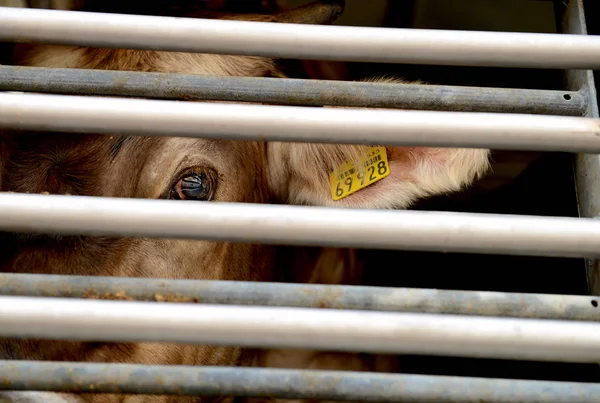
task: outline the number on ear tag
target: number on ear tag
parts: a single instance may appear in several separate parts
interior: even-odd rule
[[[366,187],[387,177],[390,173],[389,164],[385,147],[371,147],[365,156],[361,156],[361,165],[365,168],[362,172],[349,162],[346,162],[331,173],[330,180],[332,198],[335,201],[342,199]]]

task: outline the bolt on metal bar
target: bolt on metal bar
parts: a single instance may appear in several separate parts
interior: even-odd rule
[[[292,284],[259,282],[161,279],[27,274],[0,273],[0,295],[40,297],[55,297],[195,303],[237,305],[252,305],[384,311],[393,311],[491,316],[591,321],[600,321],[600,310],[597,298],[581,296],[445,290],[305,284]]]
[[[54,10],[2,8],[0,14],[0,41],[30,41],[59,44],[210,53],[247,55],[285,58],[394,63],[567,69],[600,69],[600,37],[594,36],[552,34],[410,29],[307,25],[279,23],[197,19],[96,13]]]
[[[82,133],[107,133],[135,135],[197,137],[239,140],[368,144],[366,145],[459,147],[600,153],[600,120],[580,117],[458,112],[419,111],[372,109],[324,108],[291,106],[194,102],[37,94],[0,93],[0,127],[8,129],[55,131]]]
[[[320,106],[324,105],[383,108],[514,113],[578,116],[584,115],[588,101],[581,93],[570,91],[559,91],[402,84],[246,77],[218,77],[176,74],[76,69],[57,69],[28,67],[0,66],[0,91],[27,91],[65,94],[125,96],[166,99],[196,99],[218,101],[253,102],[292,105]]]
[[[391,354],[417,354],[483,358],[591,363],[600,361],[600,323],[592,322],[480,317],[470,316],[298,308],[194,304],[159,304],[150,302],[112,301],[54,298],[0,296],[0,337],[99,342],[156,342],[234,346],[249,348],[289,348],[352,352]]]
[[[600,384],[588,383],[538,381],[380,373],[253,368],[197,366],[182,366],[56,362],[22,361],[0,361],[0,390],[69,391],[79,393],[109,393],[196,396],[274,397],[289,399],[308,399],[345,401],[422,403],[429,402],[475,403],[483,401],[493,403],[597,403],[600,392]]]
[[[102,197],[22,194],[0,192],[0,229],[4,231],[54,233],[75,235],[196,239],[216,241],[263,243],[277,245],[293,245],[480,253],[540,256],[573,257],[600,256],[600,221],[588,218],[550,217],[446,212],[371,210],[298,206],[211,202],[182,203],[177,201]],[[364,234],[359,240],[355,233]]]

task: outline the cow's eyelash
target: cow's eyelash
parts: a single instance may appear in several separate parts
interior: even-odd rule
[[[191,176],[198,175],[203,173],[211,176],[216,185],[221,177],[218,172],[213,167],[207,166],[195,166],[191,167],[187,167],[181,170],[176,174],[163,191],[159,199],[167,199],[171,191],[177,184],[180,181],[186,177]]]

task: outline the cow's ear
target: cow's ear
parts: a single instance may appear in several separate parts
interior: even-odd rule
[[[489,149],[466,149],[419,147],[377,147],[350,145],[272,142],[268,144],[268,171],[271,190],[278,200],[285,203],[360,208],[406,208],[419,199],[430,196],[458,191],[470,184],[486,172],[489,166]]]
[[[332,24],[343,14],[345,7],[345,0],[320,0],[292,10],[273,15],[271,20],[274,22],[288,23],[305,24],[310,24],[327,25]]]
[[[278,201],[293,204],[364,208],[406,208],[419,199],[430,196],[458,191],[470,184],[488,169],[489,150],[415,147],[378,147],[274,142],[268,144],[268,168],[270,188]]]
[[[320,0],[301,7],[296,8],[292,10],[271,15],[255,14],[232,15],[223,17],[223,19],[243,20],[252,21],[273,22],[299,24],[327,25],[332,24],[340,17],[344,10],[345,4],[345,0]]]

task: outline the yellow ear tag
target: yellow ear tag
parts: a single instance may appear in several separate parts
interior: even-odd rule
[[[335,201],[342,199],[366,187],[387,177],[390,173],[389,164],[385,147],[370,147],[369,151],[361,157],[361,164],[364,168],[363,173],[347,161],[331,173],[330,180],[332,198]]]

